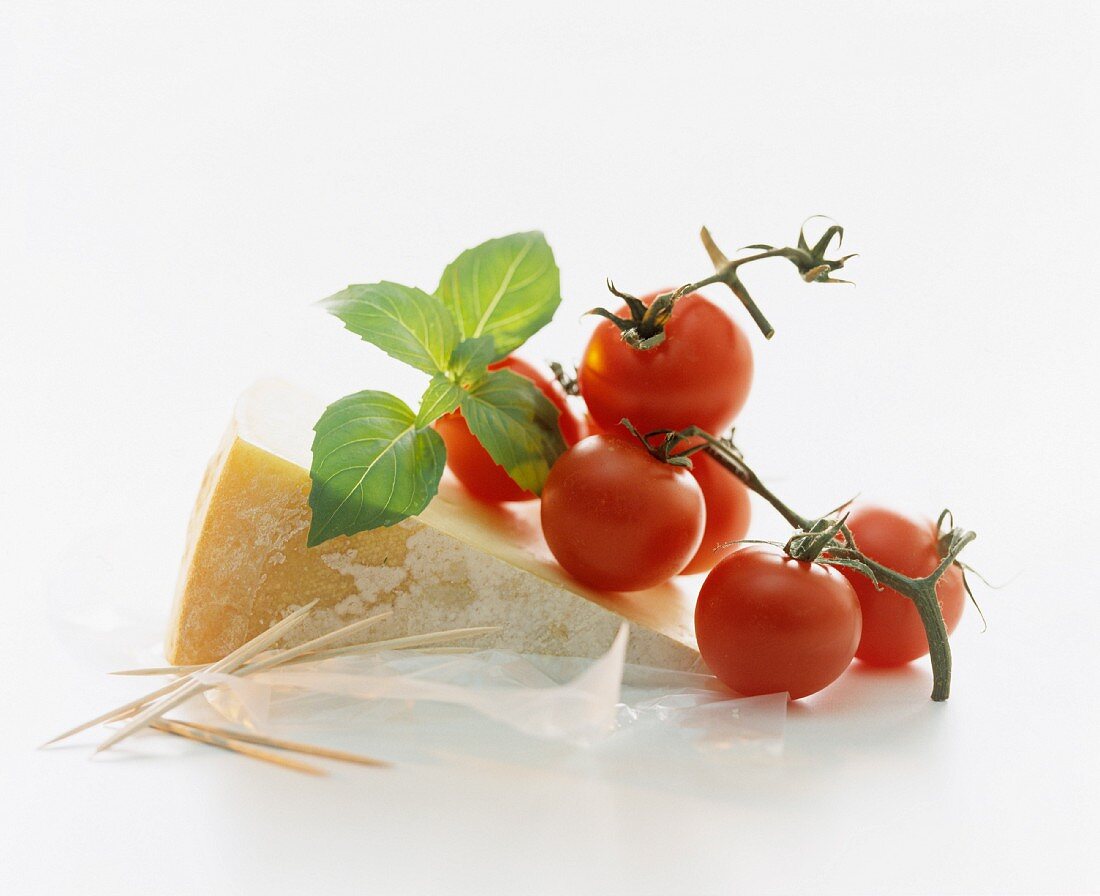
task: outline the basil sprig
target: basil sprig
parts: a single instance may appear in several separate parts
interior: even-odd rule
[[[460,408],[474,435],[520,487],[539,494],[553,461],[566,449],[557,424],[558,411],[532,382],[508,370],[488,371],[489,364],[509,354],[550,321],[560,302],[560,278],[553,254],[543,235],[532,231],[491,240],[464,252],[446,268],[434,296],[416,288],[390,282],[350,286],[320,303],[351,331],[391,356],[431,376],[417,412],[386,392],[368,390],[349,395],[329,406],[315,425],[309,501],[313,516],[307,542],[311,547],[338,536],[394,524],[423,510],[436,494],[447,456],[443,442],[430,424],[441,416]]]

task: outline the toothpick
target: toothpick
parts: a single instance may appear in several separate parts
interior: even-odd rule
[[[226,671],[225,663],[253,655],[234,670],[236,674],[242,675],[284,664],[320,660],[351,654],[368,654],[390,649],[397,650],[425,646],[479,635],[498,630],[499,626],[474,627],[416,635],[321,650],[325,645],[349,636],[391,615],[390,611],[354,622],[293,648],[272,651],[270,656],[262,656],[267,642],[261,647],[261,639],[278,627],[280,634],[315,605],[314,601],[239,648],[217,663],[129,670],[113,673],[119,675],[177,674],[181,677],[148,694],[115,708],[64,732],[41,745],[46,747],[100,724],[132,717],[154,701],[167,696],[189,684],[193,686],[193,674],[202,671]],[[209,689],[211,685],[198,685],[182,699]],[[467,652],[473,648],[435,648],[457,652]],[[124,729],[120,733],[124,736],[131,734]],[[113,744],[109,743],[99,748],[104,749]]]
[[[116,721],[132,715],[153,701],[182,687],[190,678],[194,672],[210,669],[213,663],[190,666],[168,667],[166,671],[174,672],[187,671],[184,676],[132,701],[108,711],[90,720],[72,728],[43,743],[39,749],[49,746],[102,723]],[[249,650],[257,639],[252,639],[221,661],[224,662],[240,652]],[[135,670],[132,674],[151,674],[157,670]],[[276,625],[281,625],[297,615],[293,614]]]
[[[300,623],[319,601],[315,600],[285,618],[208,668],[209,672],[216,673],[220,672],[231,673],[247,661],[281,638],[285,632]],[[99,753],[111,747],[186,700],[207,686],[194,680],[193,675],[185,678],[182,686],[153,703],[105,740],[94,752]]]
[[[336,648],[317,652],[294,659],[295,663],[324,660],[334,657],[352,654],[359,655],[367,655],[385,650],[397,650],[439,643],[445,641],[474,637],[498,630],[500,626],[484,626],[458,629],[403,637]]]
[[[206,669],[210,664],[181,665],[157,667],[148,667],[110,671],[106,674],[114,676],[151,676],[174,675],[185,675]]]
[[[259,666],[254,666],[255,661],[243,664],[238,671],[242,672],[268,668],[360,631],[391,615],[391,610],[347,625],[335,631],[318,637],[297,647],[275,652],[268,658],[259,660]],[[178,689],[198,671],[220,671],[213,668],[216,664],[203,664],[194,666],[171,668],[191,670],[186,676],[144,697],[118,708],[67,732],[42,745],[46,746],[100,723],[110,721],[117,721],[133,714],[154,700]],[[245,650],[256,644],[256,638],[237,650]],[[208,689],[210,685],[204,685],[193,692],[195,693]],[[288,616],[282,623],[288,622],[294,616]],[[225,663],[233,654],[219,662]],[[315,602],[304,609],[309,610]],[[146,670],[137,670],[140,674]]]
[[[60,734],[40,745],[40,749],[49,746],[102,723],[114,721],[132,714],[145,706],[152,701],[176,690],[183,686],[187,679],[181,678],[158,689],[119,707],[108,711],[90,720],[72,728]]]
[[[392,611],[387,611],[376,615],[344,626],[334,631],[318,637],[295,647],[273,652],[270,657],[254,659],[241,667],[238,674],[247,674],[292,661],[304,655],[317,652],[320,648],[358,632],[392,615]]]
[[[249,732],[244,732],[193,722],[179,723],[198,730],[240,741],[346,762],[376,767],[390,767],[391,763],[371,757],[335,749],[277,738]]]
[[[271,652],[276,664],[285,662],[304,653],[312,651],[358,632],[392,615],[392,611],[386,611],[374,616],[348,624],[334,631],[318,637],[295,647]],[[203,664],[145,668],[115,671],[109,674],[123,676],[134,676],[176,674],[187,674],[209,669],[212,664]],[[255,663],[268,663],[268,658],[260,655],[237,670],[240,675],[250,671],[255,671]]]
[[[497,630],[500,626],[491,626],[453,630],[352,645],[340,649],[346,652],[372,652],[376,650],[413,648],[423,644],[433,644],[453,638],[471,637]],[[392,615],[391,610],[373,617],[350,624],[334,632],[293,648],[273,653],[273,657],[278,656],[278,662],[272,665],[281,665],[292,660],[303,661],[328,658],[339,654],[319,651],[320,643],[340,639],[369,624]],[[207,669],[210,664],[199,664],[131,669],[115,671],[109,674],[120,676],[184,675]],[[255,662],[266,662],[266,658],[261,656],[241,667],[237,674],[243,675],[256,670]],[[456,650],[465,652],[476,648],[455,648]],[[304,656],[317,651],[317,656]],[[288,656],[290,651],[294,651],[293,656]]]
[[[185,724],[174,720],[156,719],[148,724],[152,728],[184,738],[227,750],[294,770],[317,776],[328,775],[324,769],[270,750],[263,749],[240,737],[228,737],[215,730],[209,730],[190,724]]]

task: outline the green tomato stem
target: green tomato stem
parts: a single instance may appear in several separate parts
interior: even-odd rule
[[[750,489],[765,499],[792,527],[808,532],[813,527],[813,522],[795,512],[770,491],[751,468],[745,462],[742,456],[731,441],[719,439],[699,427],[692,426],[680,433],[684,439],[698,438],[703,440],[704,445],[695,450],[704,450],[728,471],[737,477]]]
[[[638,350],[649,350],[664,341],[664,328],[679,299],[705,286],[720,283],[726,285],[744,306],[766,339],[771,339],[775,330],[753,299],[737,272],[743,265],[770,258],[784,258],[793,264],[806,282],[847,282],[831,279],[830,273],[843,267],[851,255],[827,260],[824,255],[834,237],[843,233],[839,225],[833,225],[813,248],[809,247],[800,231],[798,247],[778,247],[763,245],[745,247],[763,250],[754,254],[730,259],[719,248],[705,226],[700,232],[701,239],[715,269],[714,274],[655,297],[648,308],[634,296],[618,291],[609,279],[608,287],[612,294],[626,302],[631,316],[621,317],[603,308],[595,308],[588,312],[606,318],[620,330],[624,342]]]

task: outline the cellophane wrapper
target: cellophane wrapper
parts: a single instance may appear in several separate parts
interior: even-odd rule
[[[259,730],[310,738],[365,733],[384,750],[387,732],[401,753],[412,744],[428,754],[481,753],[486,743],[538,741],[576,748],[658,750],[687,751],[714,759],[776,756],[781,753],[787,698],[785,694],[738,699],[722,688],[712,676],[635,666],[624,664],[628,630],[624,624],[606,654],[596,660],[524,655],[503,650],[453,651],[392,651],[289,665],[245,677],[205,674],[201,680],[216,687],[206,693],[212,706],[229,721]]]

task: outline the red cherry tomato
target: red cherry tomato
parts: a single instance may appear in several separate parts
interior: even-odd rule
[[[860,637],[861,622],[859,602],[850,583],[837,571],[824,565],[793,560],[774,548],[756,546],[741,548],[715,566],[700,591],[695,614],[696,633],[702,658],[715,675],[732,690],[747,696],[785,692],[794,700],[815,693],[834,681],[850,664]]]
[[[743,539],[747,533],[751,517],[751,507],[748,490],[738,479],[727,471],[715,460],[701,451],[691,456],[692,464],[691,472],[702,490],[705,503],[705,528],[698,551],[681,572],[685,576],[709,571],[724,557],[736,550],[738,546],[730,543]],[[586,415],[585,424],[590,433],[597,434],[603,431],[590,415]],[[625,437],[627,432],[621,424],[608,430],[609,434]],[[730,546],[719,549],[724,543]]]
[[[891,589],[877,590],[869,579],[852,570],[842,569],[859,597],[863,618],[863,630],[856,656],[870,665],[888,667],[903,665],[928,653],[927,638],[916,607],[911,601]],[[872,559],[910,577],[922,577],[932,572],[940,562],[935,524],[930,520],[911,517],[886,508],[872,505],[856,505],[851,511],[847,521],[859,549]],[[937,583],[937,594],[948,633],[952,632],[960,620],[965,602],[965,592],[960,569],[952,566]]]
[[[691,456],[693,466],[691,472],[701,488],[705,502],[705,528],[698,551],[681,572],[686,575],[705,572],[713,567],[722,559],[737,549],[737,544],[716,550],[718,545],[734,542],[744,537],[748,530],[751,512],[748,489],[709,455],[699,452]]]
[[[467,490],[480,499],[493,502],[530,500],[538,496],[519,487],[501,466],[497,465],[470,430],[460,410],[440,417],[433,425],[443,439],[447,452],[447,465]],[[531,380],[554,404],[560,412],[558,423],[567,445],[575,444],[581,437],[581,422],[568,405],[563,390],[551,376],[528,362],[515,356],[509,356],[490,365],[490,370],[506,368]]]
[[[625,344],[615,324],[601,319],[586,348],[578,372],[579,388],[595,421],[604,429],[613,429],[624,416],[642,433],[662,428],[681,429],[693,424],[717,434],[728,427],[747,399],[753,374],[752,352],[747,337],[724,310],[698,294],[688,294],[678,301],[665,328],[666,338],[659,346],[642,351]],[[649,305],[656,293],[642,298]],[[617,313],[627,317],[626,307]]]
[[[552,468],[542,493],[541,520],[547,543],[561,566],[580,582],[594,588],[616,591],[642,590],[660,584],[679,572],[697,551],[704,527],[704,498],[696,481],[684,467],[671,465],[654,458],[637,442],[606,433],[583,439],[561,456]]]

